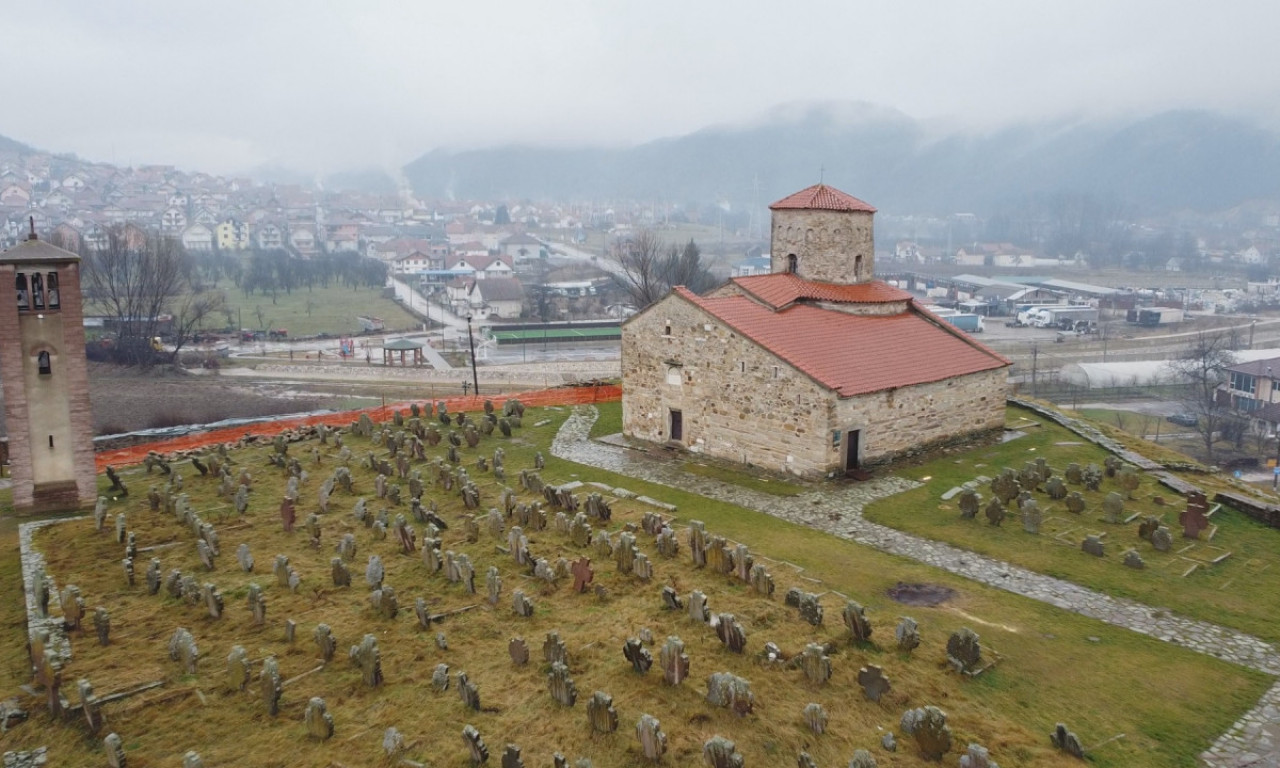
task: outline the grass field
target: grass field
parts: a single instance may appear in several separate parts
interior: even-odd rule
[[[161,481],[134,468],[124,477],[135,493],[110,509],[125,514],[141,545],[161,548],[140,556],[139,587],[125,587],[119,568],[120,547],[86,521],[56,527],[40,537],[57,584],[77,583],[89,607],[104,605],[112,612],[113,644],[104,648],[79,635],[63,679],[89,678],[100,696],[143,680],[164,679],[165,688],[105,707],[108,729],[122,734],[132,765],[175,765],[186,749],[200,750],[206,765],[380,765],[382,729],[394,724],[405,736],[409,757],[438,765],[465,765],[461,726],[474,723],[497,758],[507,741],[521,745],[527,765],[549,765],[552,750],[591,758],[598,768],[641,765],[633,726],[642,711],[659,717],[671,743],[666,764],[694,765],[704,741],[717,733],[734,740],[750,765],[787,765],[806,747],[821,765],[844,765],[859,746],[873,751],[882,766],[925,766],[906,738],[894,754],[877,748],[882,728],[897,731],[898,717],[907,708],[936,703],[948,712],[955,745],[942,764],[952,766],[966,743],[982,742],[1002,765],[1062,767],[1080,764],[1051,751],[1046,737],[1056,721],[1066,721],[1088,746],[1125,734],[1095,751],[1090,763],[1101,767],[1194,766],[1197,754],[1255,701],[1270,681],[1260,674],[744,509],[555,459],[546,448],[567,411],[551,408],[525,414],[526,425],[550,417],[552,423],[460,450],[488,508],[497,498],[498,483],[474,467],[474,457],[504,447],[509,485],[538,449],[548,458],[542,477],[557,483],[575,479],[601,481],[677,504],[676,528],[697,517],[713,532],[748,544],[778,582],[773,600],[754,595],[739,582],[690,567],[685,540],[676,560],[658,557],[648,536],[637,536],[656,569],[650,584],[617,574],[612,563],[595,554],[596,580],[609,590],[609,599],[541,588],[494,547],[504,541],[483,529],[476,544],[465,541],[458,497],[426,484],[449,525],[442,548],[472,555],[480,596],[426,573],[419,557],[397,555],[391,539],[379,540],[349,514],[355,497],[335,493],[318,552],[307,547],[302,522],[316,507],[316,486],[337,464],[332,444],[314,465],[308,443],[291,447],[310,473],[299,503],[299,531],[282,533],[277,510],[283,478],[266,464],[264,447],[235,454],[255,476],[249,511],[240,519],[212,492],[215,482],[182,465],[184,488],[202,517],[218,526],[223,554],[214,573],[200,570],[189,528],[146,508],[145,486]],[[379,637],[386,683],[376,691],[363,687],[356,670],[342,659],[285,687],[281,715],[268,718],[257,695],[224,690],[224,660],[232,644],[242,644],[254,660],[275,654],[287,679],[317,668],[311,632],[321,620],[335,629],[341,653],[368,631]],[[100,741],[86,738],[79,722],[52,724],[31,697],[32,721],[6,735],[6,750],[48,744],[52,765],[102,765]],[[681,688],[666,687],[657,668],[642,676],[631,672],[621,653],[622,641],[643,628],[684,638],[693,675]],[[724,651],[709,628],[660,609],[659,589],[705,590],[715,611],[733,611],[748,633],[747,655]],[[876,630],[871,646],[849,646],[839,618],[841,598],[825,593],[826,624],[809,628],[780,599],[791,586],[846,594],[864,604]],[[220,587],[227,611],[220,621],[167,595],[147,596],[140,577],[150,556]],[[770,668],[755,657],[767,640],[793,655],[809,642],[834,642],[833,681],[815,688],[796,669]],[[978,679],[962,679],[944,668],[943,650],[948,634],[964,625],[979,631],[988,655],[998,651],[1004,661]],[[568,711],[551,702],[539,649],[544,635],[558,629],[568,646],[580,702]],[[704,702],[704,678],[717,670],[749,678],[756,700],[755,714],[739,719]],[[13,691],[27,677],[20,600],[0,605],[0,667]],[[374,552],[382,557],[402,610],[394,621],[376,618],[367,600],[362,565]],[[454,690],[433,693],[428,680],[437,662],[466,673],[479,687],[483,710],[466,711]],[[897,582],[938,584],[956,591],[954,599],[936,608],[901,606],[885,595]],[[164,650],[176,626],[191,628],[203,655],[198,675],[183,676]],[[621,726],[613,735],[589,736],[584,707],[595,689],[612,693]],[[337,736],[324,744],[307,739],[301,717],[309,696],[324,696],[336,721]],[[335,542],[345,531],[358,538],[352,588],[333,588],[327,574]],[[854,680],[860,665],[881,665],[895,688],[879,705],[863,699]],[[899,615],[917,619],[924,643],[910,656],[893,650],[892,631]],[[532,550],[551,559],[583,553],[551,529],[530,535]],[[287,553],[304,582],[296,594],[276,585],[269,569],[275,553]],[[420,596],[434,613],[479,605],[425,632],[417,630],[411,606]],[[20,579],[11,522],[4,529],[0,579],[17,591]],[[254,627],[243,601],[250,580],[261,584],[268,599],[268,626]],[[809,700],[823,704],[832,720],[826,736],[815,737],[802,726],[799,712]],[[534,661],[516,668],[506,656],[506,640],[517,633],[528,641]],[[496,608],[484,601],[484,571],[491,564],[500,570],[504,593]],[[530,620],[512,616],[509,592],[520,587],[538,606]],[[637,520],[644,507],[617,501],[610,531]],[[248,542],[258,563],[253,575],[240,572],[232,553]],[[352,462],[358,493],[371,496],[372,475]],[[280,625],[286,617],[298,622],[297,642],[285,644]],[[367,441],[347,437],[357,458],[370,450]],[[435,631],[446,633],[448,651],[433,643]]]
[[[1060,473],[1069,462],[1102,464],[1106,452],[1042,418],[1032,417],[1039,426],[1028,428],[1028,435],[989,449],[948,456],[901,472],[905,476],[925,482],[920,488],[872,503],[864,512],[867,519],[958,546],[1112,594],[1236,628],[1278,643],[1280,631],[1273,618],[1280,610],[1280,533],[1225,507],[1211,519],[1219,528],[1212,542],[1198,542],[1188,556],[1201,559],[1231,551],[1229,559],[1211,567],[1200,566],[1185,579],[1182,575],[1194,562],[1176,551],[1192,543],[1182,539],[1177,518],[1183,506],[1181,497],[1144,475],[1134,498],[1125,504],[1126,514],[1159,515],[1174,534],[1174,552],[1160,553],[1136,535],[1137,521],[1121,526],[1101,522],[1100,502],[1107,492],[1121,490],[1114,480],[1104,480],[1100,493],[1085,493],[1089,508],[1077,517],[1042,493],[1035,494],[1040,507],[1053,517],[1037,536],[1024,532],[1016,514],[1011,513],[1000,527],[989,526],[981,513],[976,520],[961,519],[954,499],[946,503],[939,498],[944,492],[981,474],[992,477],[1004,466],[1017,468],[1041,455]],[[1107,557],[1096,558],[1079,551],[1078,543],[1085,533],[1106,533]],[[1146,560],[1147,568],[1139,571],[1122,566],[1123,552],[1132,546]],[[1212,492],[1222,482],[1198,475],[1188,479]],[[1030,412],[1010,408],[1010,420],[1026,418]],[[1071,529],[1068,545],[1051,534]],[[1165,507],[1155,504],[1156,495],[1170,501]],[[983,487],[984,502],[992,496],[989,488]]]
[[[291,336],[309,336],[325,333],[331,335],[357,334],[362,330],[356,319],[357,315],[371,315],[384,319],[387,331],[419,328],[421,323],[390,299],[382,298],[381,289],[367,288],[351,289],[332,286],[328,288],[297,289],[290,293],[278,292],[275,297],[258,293],[248,296],[228,280],[218,286],[225,291],[232,326],[256,330],[286,328]],[[227,316],[220,314],[211,318],[205,326],[210,329],[222,328]]]

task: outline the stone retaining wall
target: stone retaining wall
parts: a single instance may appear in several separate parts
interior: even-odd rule
[[[1240,511],[1250,517],[1272,528],[1280,528],[1280,507],[1268,504],[1236,494],[1225,492],[1219,492],[1214,497],[1214,501],[1224,504]]]

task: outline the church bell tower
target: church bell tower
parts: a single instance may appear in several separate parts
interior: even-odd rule
[[[79,256],[37,239],[33,222],[30,235],[20,244],[0,254],[0,382],[3,386],[5,426],[8,434],[14,508],[19,514],[72,510],[93,504],[97,496],[92,427],[83,322]]]

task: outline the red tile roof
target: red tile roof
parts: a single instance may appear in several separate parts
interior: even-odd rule
[[[820,183],[790,195],[770,205],[770,210],[789,209],[855,211],[873,213],[877,210],[867,203],[832,187]]]
[[[951,377],[998,369],[1011,362],[941,321],[922,312],[913,304],[909,311],[888,316],[856,315],[800,304],[776,312],[745,296],[703,298],[680,286],[675,292],[844,398],[895,388],[943,380]]]
[[[878,280],[855,284],[837,284],[808,280],[791,273],[775,273],[735,278],[731,281],[753,296],[775,308],[781,308],[800,300],[823,301],[842,303],[884,303],[906,301],[912,298],[911,294]]]

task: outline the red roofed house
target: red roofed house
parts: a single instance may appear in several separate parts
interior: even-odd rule
[[[775,470],[813,477],[842,474],[936,446],[987,435],[1003,429],[1008,360],[924,309],[910,294],[874,279],[873,207],[821,183],[772,204],[771,274],[735,278],[702,298],[681,286],[624,323],[622,336],[623,426],[626,435]]]

